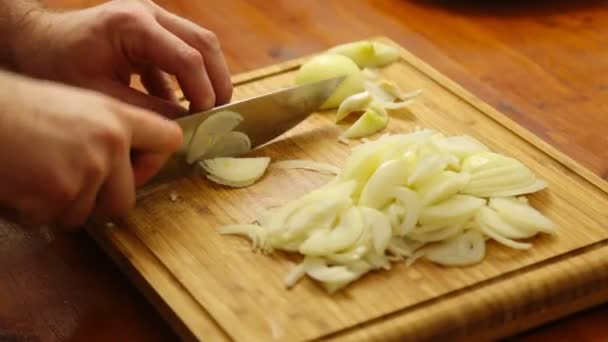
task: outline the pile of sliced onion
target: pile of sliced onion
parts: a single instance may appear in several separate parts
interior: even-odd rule
[[[420,258],[447,266],[465,266],[479,263],[486,256],[486,240],[493,240],[510,248],[525,249],[533,247],[528,239],[540,233],[555,234],[554,224],[529,204],[523,195],[543,189],[548,184],[536,177],[532,171],[519,161],[490,151],[486,146],[469,136],[446,136],[425,128],[406,134],[386,135],[353,148],[350,156],[334,179],[320,188],[263,214],[255,224],[226,226],[220,229],[221,233],[244,235],[251,240],[254,248],[269,253],[276,249],[302,254],[304,259],[285,277],[285,284],[291,288],[305,275],[317,281],[330,292],[337,291],[372,270],[389,269],[392,262],[401,260],[409,264]],[[293,162],[294,166],[306,166],[301,162]],[[241,181],[236,171],[233,179]]]

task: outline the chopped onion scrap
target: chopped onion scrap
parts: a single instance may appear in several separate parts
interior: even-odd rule
[[[277,168],[286,169],[304,169],[309,170],[336,175],[340,173],[340,169],[333,165],[325,163],[318,162],[310,160],[287,160],[283,161],[275,162],[272,166]]]
[[[221,233],[247,236],[252,242],[253,248],[267,252],[281,250],[302,254],[304,258],[285,278],[286,287],[293,287],[304,275],[318,282],[330,293],[337,291],[370,271],[390,268],[391,262],[403,261],[409,266],[420,258],[446,266],[467,266],[481,262],[486,254],[486,241],[491,240],[513,249],[531,249],[531,241],[522,241],[540,233],[555,234],[555,226],[549,219],[531,206],[523,195],[529,193],[531,184],[542,182],[523,163],[490,151],[486,146],[469,136],[447,137],[432,130],[424,129],[405,134],[387,135],[353,148],[352,153],[334,180],[319,188],[268,212],[253,225],[235,225],[222,228]],[[229,178],[243,181],[236,170]]]

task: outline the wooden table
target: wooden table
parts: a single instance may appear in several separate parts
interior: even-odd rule
[[[608,1],[471,1],[377,0],[373,1],[287,0],[225,0],[221,1],[159,0],[159,4],[216,32],[221,40],[232,72],[236,73],[319,51],[335,44],[376,35],[387,35],[486,101],[559,148],[594,172],[608,179],[608,133],[608,34]],[[0,233],[0,340],[168,340],[176,338],[153,309],[84,232],[50,239],[44,232],[26,232],[14,227],[2,227]],[[608,305],[598,307],[518,336],[517,339],[530,340],[596,341],[608,339]],[[100,0],[45,0],[50,7],[74,8],[97,4]]]

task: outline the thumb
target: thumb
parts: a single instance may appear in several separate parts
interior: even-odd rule
[[[177,118],[187,114],[187,109],[174,102],[164,99],[146,94],[128,86],[111,80],[108,80],[103,82],[96,84],[96,89],[101,92],[107,94],[128,104],[149,110],[157,113],[168,118]]]

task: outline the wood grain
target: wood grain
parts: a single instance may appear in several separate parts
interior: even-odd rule
[[[176,0],[165,0],[158,3],[213,30],[220,36],[232,72],[245,71],[314,52],[338,43],[379,34],[386,34],[493,106],[525,126],[597,174],[606,178],[608,163],[605,132],[607,118],[605,73],[608,68],[606,52],[608,9],[605,1],[429,1],[386,0],[349,2],[333,1],[274,1],[268,6],[264,0],[226,0],[221,2]],[[57,236],[51,242],[43,233],[29,232],[4,224],[0,226],[0,338],[63,340],[75,339],[168,340],[172,335],[149,306],[86,235]],[[607,339],[608,309],[604,306],[558,322],[526,335],[523,339],[567,341],[575,340],[588,341]],[[97,4],[101,0],[43,0],[52,7],[78,8]]]
[[[419,126],[433,128],[450,135],[468,133],[495,150],[516,157],[550,183],[550,190],[531,196],[530,201],[558,225],[558,238],[535,238],[536,249],[526,254],[492,244],[485,263],[469,268],[444,268],[420,262],[409,269],[400,263],[388,272],[374,272],[335,296],[328,295],[313,282],[305,280],[290,290],[285,289],[282,280],[296,260],[280,254],[271,258],[250,252],[248,244],[239,238],[221,236],[214,231],[223,224],[253,221],[260,211],[282,204],[327,182],[329,178],[320,174],[270,169],[262,181],[247,189],[227,189],[197,177],[180,180],[144,198],[131,216],[109,228],[102,223],[93,229],[94,236],[111,248],[117,239],[122,244],[115,249],[129,259],[141,251],[124,243],[127,235],[148,249],[146,257],[157,264],[150,267],[131,264],[129,270],[146,274],[145,279],[165,305],[172,305],[177,323],[194,328],[210,323],[236,341],[260,340],[303,341],[327,337],[361,339],[408,338],[424,340],[455,338],[499,337],[564,313],[556,310],[557,304],[574,306],[586,297],[577,293],[580,289],[605,296],[608,291],[604,277],[598,280],[596,269],[605,270],[608,266],[601,261],[608,251],[604,246],[608,235],[604,225],[608,217],[608,188],[603,180],[583,169],[557,150],[544,151],[542,141],[511,122],[404,50],[403,60],[383,69],[380,73],[404,89],[423,89],[423,93],[406,113],[394,114],[387,131],[404,132]],[[256,152],[277,160],[310,159],[341,165],[348,154],[348,147],[336,142],[341,130],[332,123],[332,113],[316,113],[293,130]],[[253,80],[236,87],[235,99],[247,97],[288,86],[293,83],[292,62],[248,74]],[[166,292],[166,286],[157,286],[156,273],[163,268],[173,276],[174,287],[190,299],[188,307],[198,306],[203,315],[184,311]],[[172,191],[180,195],[178,203],[169,200]],[[570,299],[555,304],[551,298],[560,296]],[[208,332],[199,335],[192,329],[195,338],[204,339]]]

